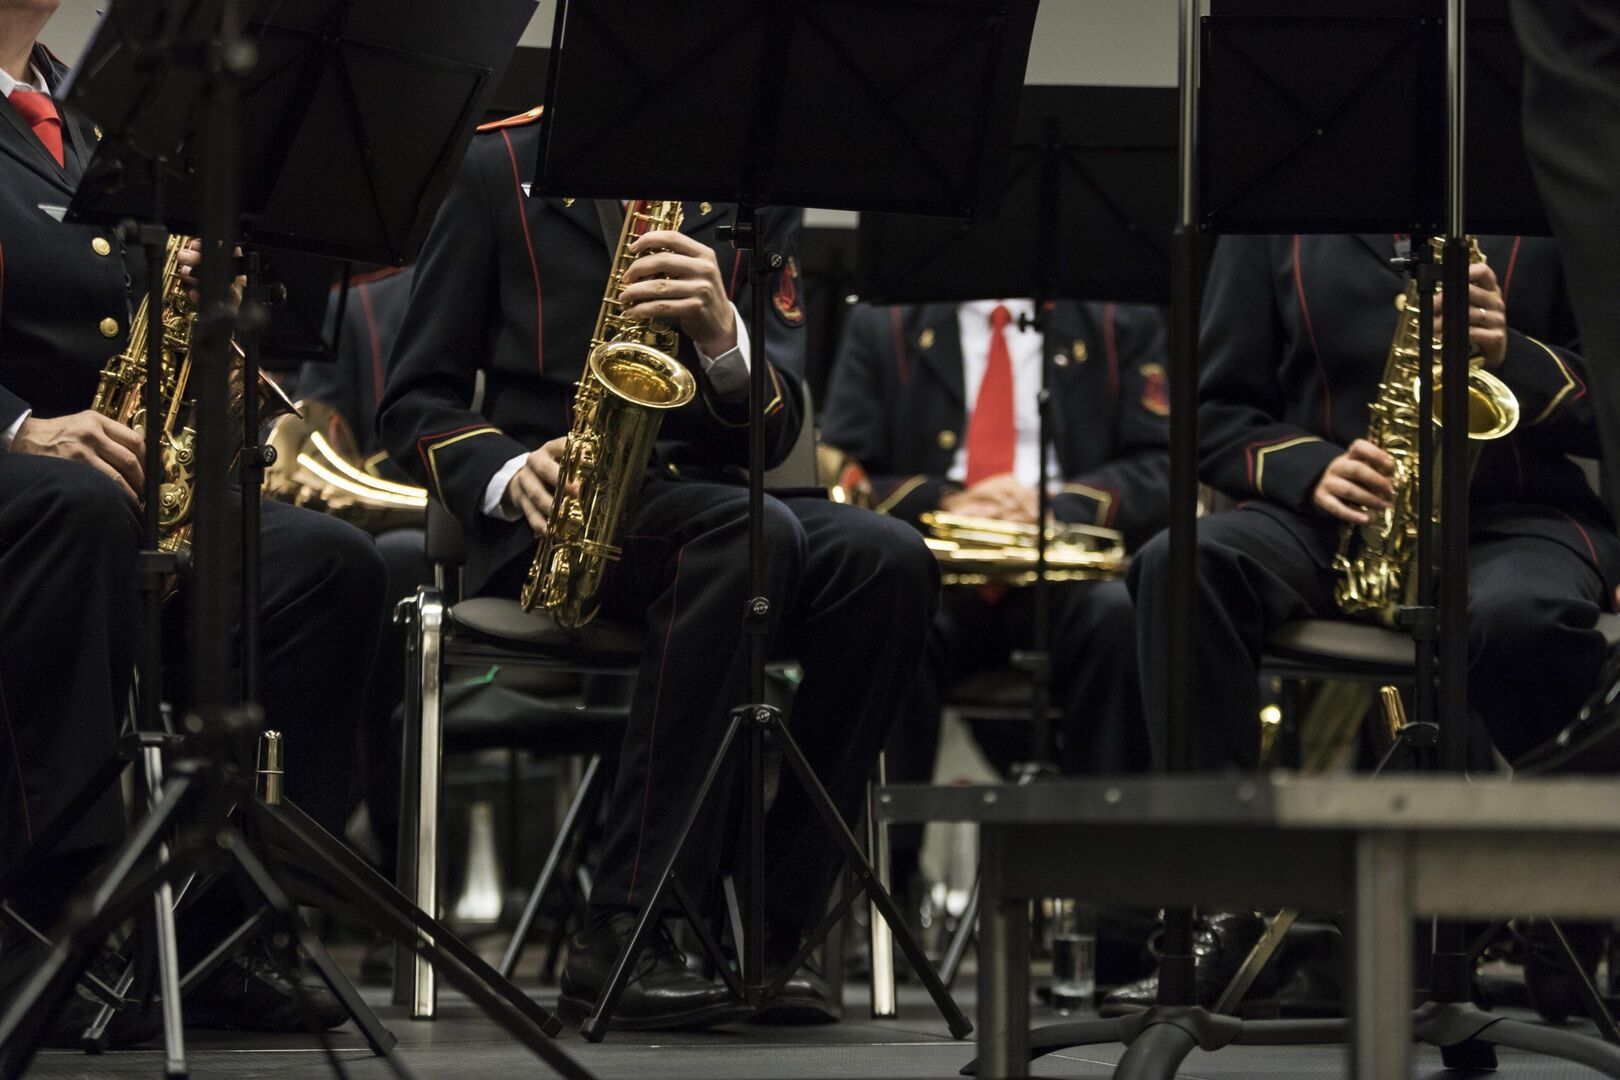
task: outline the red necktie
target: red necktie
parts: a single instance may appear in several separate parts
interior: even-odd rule
[[[987,365],[969,420],[966,444],[966,474],[963,485],[971,487],[984,479],[1013,471],[1015,462],[1017,430],[1015,421],[1012,364],[1004,331],[1011,319],[1011,312],[999,303],[990,314],[991,331]]]
[[[31,128],[50,153],[60,167],[65,167],[62,127],[61,119],[50,96],[42,92],[17,88],[10,94],[9,101]]]

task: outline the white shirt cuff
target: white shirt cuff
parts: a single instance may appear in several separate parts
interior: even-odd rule
[[[523,465],[528,455],[522,454],[514,457],[507,462],[494,474],[486,488],[481,505],[482,512],[487,516],[506,521],[518,521],[522,516],[519,511],[507,507],[504,501],[504,496],[512,478]]]
[[[747,394],[751,360],[751,345],[746,325],[733,302],[732,308],[737,334],[737,346],[717,357],[710,358],[700,349],[696,350],[708,378],[716,393],[723,399],[734,400],[745,398]]]
[[[24,423],[31,417],[31,410],[25,410],[10,426],[0,433],[0,452],[9,452],[15,437]]]

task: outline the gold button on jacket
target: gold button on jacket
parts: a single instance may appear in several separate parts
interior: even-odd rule
[[[108,338],[115,338],[119,333],[119,322],[110,316],[101,320],[99,326],[101,334]]]
[[[105,238],[97,236],[91,242],[92,249],[99,256],[108,256],[111,252],[111,245]]]

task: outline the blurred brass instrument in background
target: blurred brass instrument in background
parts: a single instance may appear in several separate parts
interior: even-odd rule
[[[1032,584],[1035,579],[1037,533],[1034,525],[936,512],[920,514],[927,544],[941,565],[942,583],[949,585],[996,584],[1018,586]],[[1116,530],[1080,524],[1056,523],[1047,526],[1047,579],[1054,581],[1117,579],[1123,575],[1128,563],[1122,534]]]
[[[340,413],[322,401],[306,400],[297,403],[299,413],[282,416],[273,423],[265,443],[275,451],[275,461],[266,469],[264,491],[270,498],[330,514],[374,534],[398,528],[423,526],[426,517],[427,489],[390,481],[365,472],[355,435]]]

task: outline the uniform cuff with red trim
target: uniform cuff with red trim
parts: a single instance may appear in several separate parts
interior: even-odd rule
[[[1112,489],[1093,485],[1067,482],[1051,499],[1052,513],[1057,520],[1066,523],[1113,527],[1119,516],[1119,493]]]
[[[1540,341],[1510,328],[1504,363],[1496,373],[1512,390],[1519,401],[1522,421],[1527,427],[1550,419],[1585,395],[1586,387],[1579,373],[1565,358]]]
[[[1312,505],[1316,486],[1328,464],[1344,452],[1344,448],[1320,438],[1312,436],[1254,449],[1255,460],[1251,474],[1255,490],[1268,500],[1295,510],[1306,510]]]

